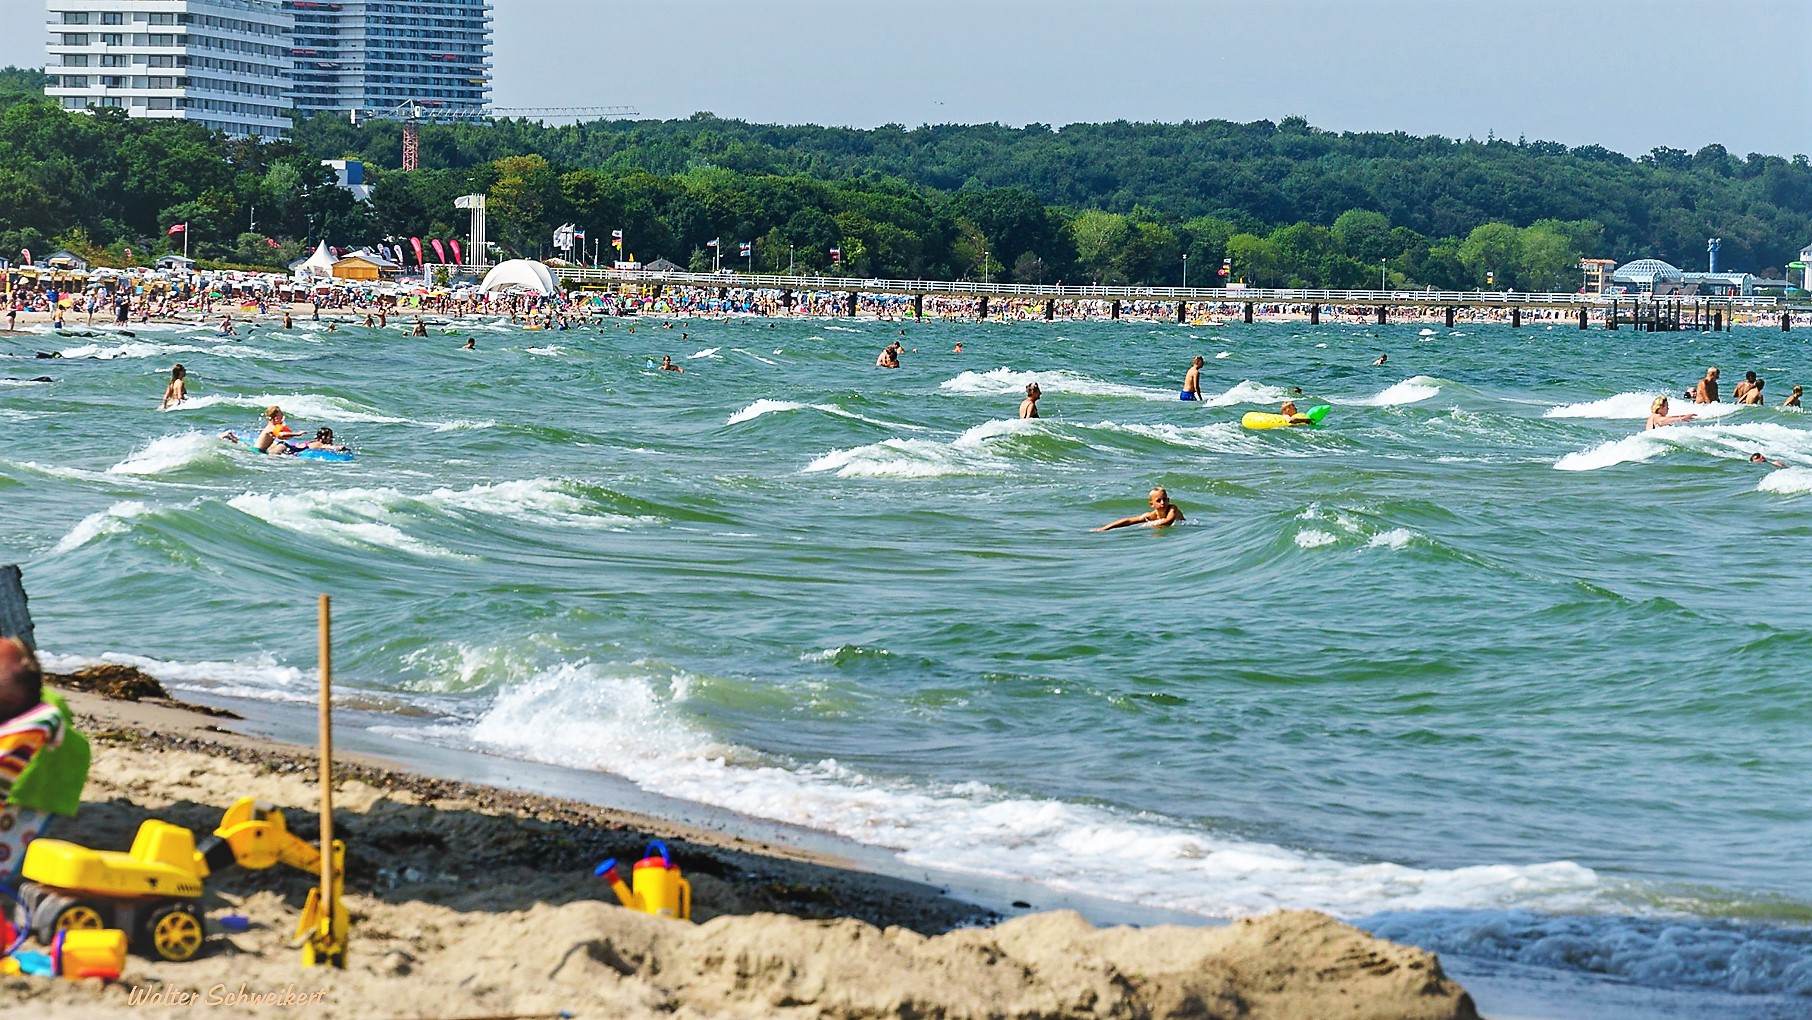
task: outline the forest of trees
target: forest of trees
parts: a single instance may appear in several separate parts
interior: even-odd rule
[[[1691,153],[1661,147],[1636,160],[1595,146],[1319,131],[1297,117],[1274,123],[1103,124],[852,129],[756,125],[699,114],[685,120],[596,122],[555,128],[522,121],[422,127],[422,171],[400,172],[400,124],[318,117],[299,122],[290,141],[229,140],[182,122],[131,120],[115,109],[73,115],[42,99],[35,71],[0,70],[0,252],[67,246],[114,261],[168,249],[167,226],[187,221],[197,254],[228,264],[279,266],[322,237],[340,247],[404,237],[464,237],[465,219],[451,200],[476,190],[489,194],[492,239],[514,254],[546,256],[553,227],[573,221],[598,238],[622,228],[634,255],[706,266],[706,240],[722,238],[726,268],[745,268],[734,244],[752,242],[754,269],[878,276],[989,277],[1032,282],[1178,284],[1186,255],[1192,284],[1211,284],[1223,258],[1232,258],[1235,278],[1263,286],[1392,287],[1575,289],[1580,257],[1658,257],[1690,269],[1703,265],[1705,237],[1723,237],[1721,265],[1778,277],[1812,235],[1812,169],[1804,155],[1736,157],[1715,144]],[[320,159],[363,158],[375,194],[367,206],[335,186]]]

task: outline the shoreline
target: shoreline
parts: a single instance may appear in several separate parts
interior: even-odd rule
[[[300,970],[286,937],[312,876],[280,868],[260,873],[227,868],[208,878],[205,913],[244,915],[249,931],[213,937],[201,956],[182,965],[130,957],[124,981],[108,986],[28,978],[0,979],[1,984],[43,1017],[127,1016],[192,995],[197,1005],[307,1005],[312,1015],[366,1017],[375,999],[396,1015],[527,1014],[569,1009],[576,1016],[912,1017],[920,1015],[1114,1017],[1173,1014],[1266,1017],[1321,1015],[1465,1020],[1479,1013],[1430,952],[1385,942],[1318,913],[1288,910],[1216,927],[1097,928],[1072,911],[1028,914],[989,928],[999,917],[936,887],[867,870],[838,855],[583,802],[431,776],[400,762],[354,750],[336,759],[336,825],[349,840],[347,899],[353,918],[349,968],[342,972]],[[305,747],[244,733],[248,719],[172,700],[126,701],[69,690],[78,725],[95,743],[95,761],[80,817],[58,821],[50,836],[101,848],[123,848],[140,820],[154,815],[205,833],[231,799],[248,794],[286,807],[295,832],[313,837],[314,760]],[[605,855],[634,861],[649,836],[663,837],[696,889],[696,926],[624,911],[588,872]]]

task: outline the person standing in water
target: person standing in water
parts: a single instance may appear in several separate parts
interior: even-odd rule
[[[173,366],[170,379],[160,405],[160,410],[165,410],[186,400],[186,368],[180,363]]]
[[[1701,404],[1720,403],[1718,383],[1720,373],[1716,365],[1708,368],[1705,376],[1696,386],[1694,392],[1694,402]]]
[[[1132,517],[1124,518],[1091,530],[1095,532],[1101,532],[1139,525],[1144,525],[1157,529],[1167,527],[1184,521],[1184,515],[1176,505],[1170,502],[1166,490],[1161,487],[1155,487],[1149,492],[1148,501],[1152,509],[1147,513]]]
[[[1658,396],[1651,404],[1651,410],[1647,420],[1647,429],[1653,429],[1664,426],[1678,424],[1694,420],[1696,415],[1692,414],[1674,415],[1669,415],[1669,399],[1664,396]]]
[[[1783,403],[1781,407],[1799,409],[1802,407],[1801,400],[1803,387],[1799,385],[1795,385],[1792,389],[1789,397]]]
[[[1179,400],[1190,401],[1202,401],[1199,378],[1200,372],[1205,363],[1205,359],[1199,355],[1194,358],[1191,366],[1187,372],[1179,396]]]
[[[1026,395],[1019,408],[1018,413],[1018,419],[1035,419],[1039,418],[1037,402],[1041,396],[1041,389],[1035,381],[1027,384],[1025,389]]]
[[[1386,353],[1382,353],[1370,364],[1375,367],[1386,365],[1388,355]]]
[[[1743,405],[1759,406],[1765,403],[1764,391],[1765,385],[1765,379],[1758,377],[1753,380],[1738,398],[1736,402]]]
[[[662,371],[678,372],[683,373],[684,368],[673,363],[671,355],[663,355],[662,361],[658,368]]]

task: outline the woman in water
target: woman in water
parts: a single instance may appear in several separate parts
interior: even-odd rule
[[[1035,381],[1027,384],[1025,389],[1026,395],[1019,408],[1017,416],[1021,419],[1035,419],[1039,417],[1037,402],[1041,395],[1041,389]]]
[[[1783,408],[1801,409],[1801,399],[1803,390],[1802,386],[1797,385],[1792,388],[1790,395],[1782,405]]]
[[[180,363],[173,366],[171,377],[160,405],[160,410],[165,410],[186,400],[186,368]]]
[[[1668,415],[1669,403],[1667,396],[1658,396],[1651,404],[1651,410],[1647,420],[1647,429],[1654,429],[1659,427],[1693,421],[1697,415],[1692,414]]]

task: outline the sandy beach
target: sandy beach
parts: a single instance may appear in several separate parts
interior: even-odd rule
[[[1319,913],[1288,910],[1222,927],[1095,928],[1072,911],[1032,914],[989,926],[997,917],[928,886],[864,872],[830,857],[598,807],[423,776],[370,757],[351,755],[338,770],[336,823],[350,842],[347,889],[354,927],[347,970],[303,970],[287,941],[311,877],[292,870],[227,870],[209,879],[204,905],[211,920],[238,913],[251,921],[245,933],[223,934],[217,922],[200,958],[180,965],[131,957],[124,980],[109,986],[31,978],[5,979],[5,991],[44,1017],[135,1017],[148,1007],[214,1007],[246,1013],[282,1009],[326,1017],[576,1016],[889,1017],[1296,1017],[1461,1018],[1477,1016],[1472,1001],[1429,953],[1379,940]],[[306,749],[239,734],[231,714],[159,699],[129,701],[76,692],[70,702],[96,749],[82,814],[54,835],[95,847],[123,848],[142,819],[155,816],[206,832],[235,798],[249,795],[286,808],[298,834],[313,836],[314,764]],[[632,913],[619,907],[590,870],[604,856],[635,859],[649,837],[664,838],[694,885],[696,925]]]

